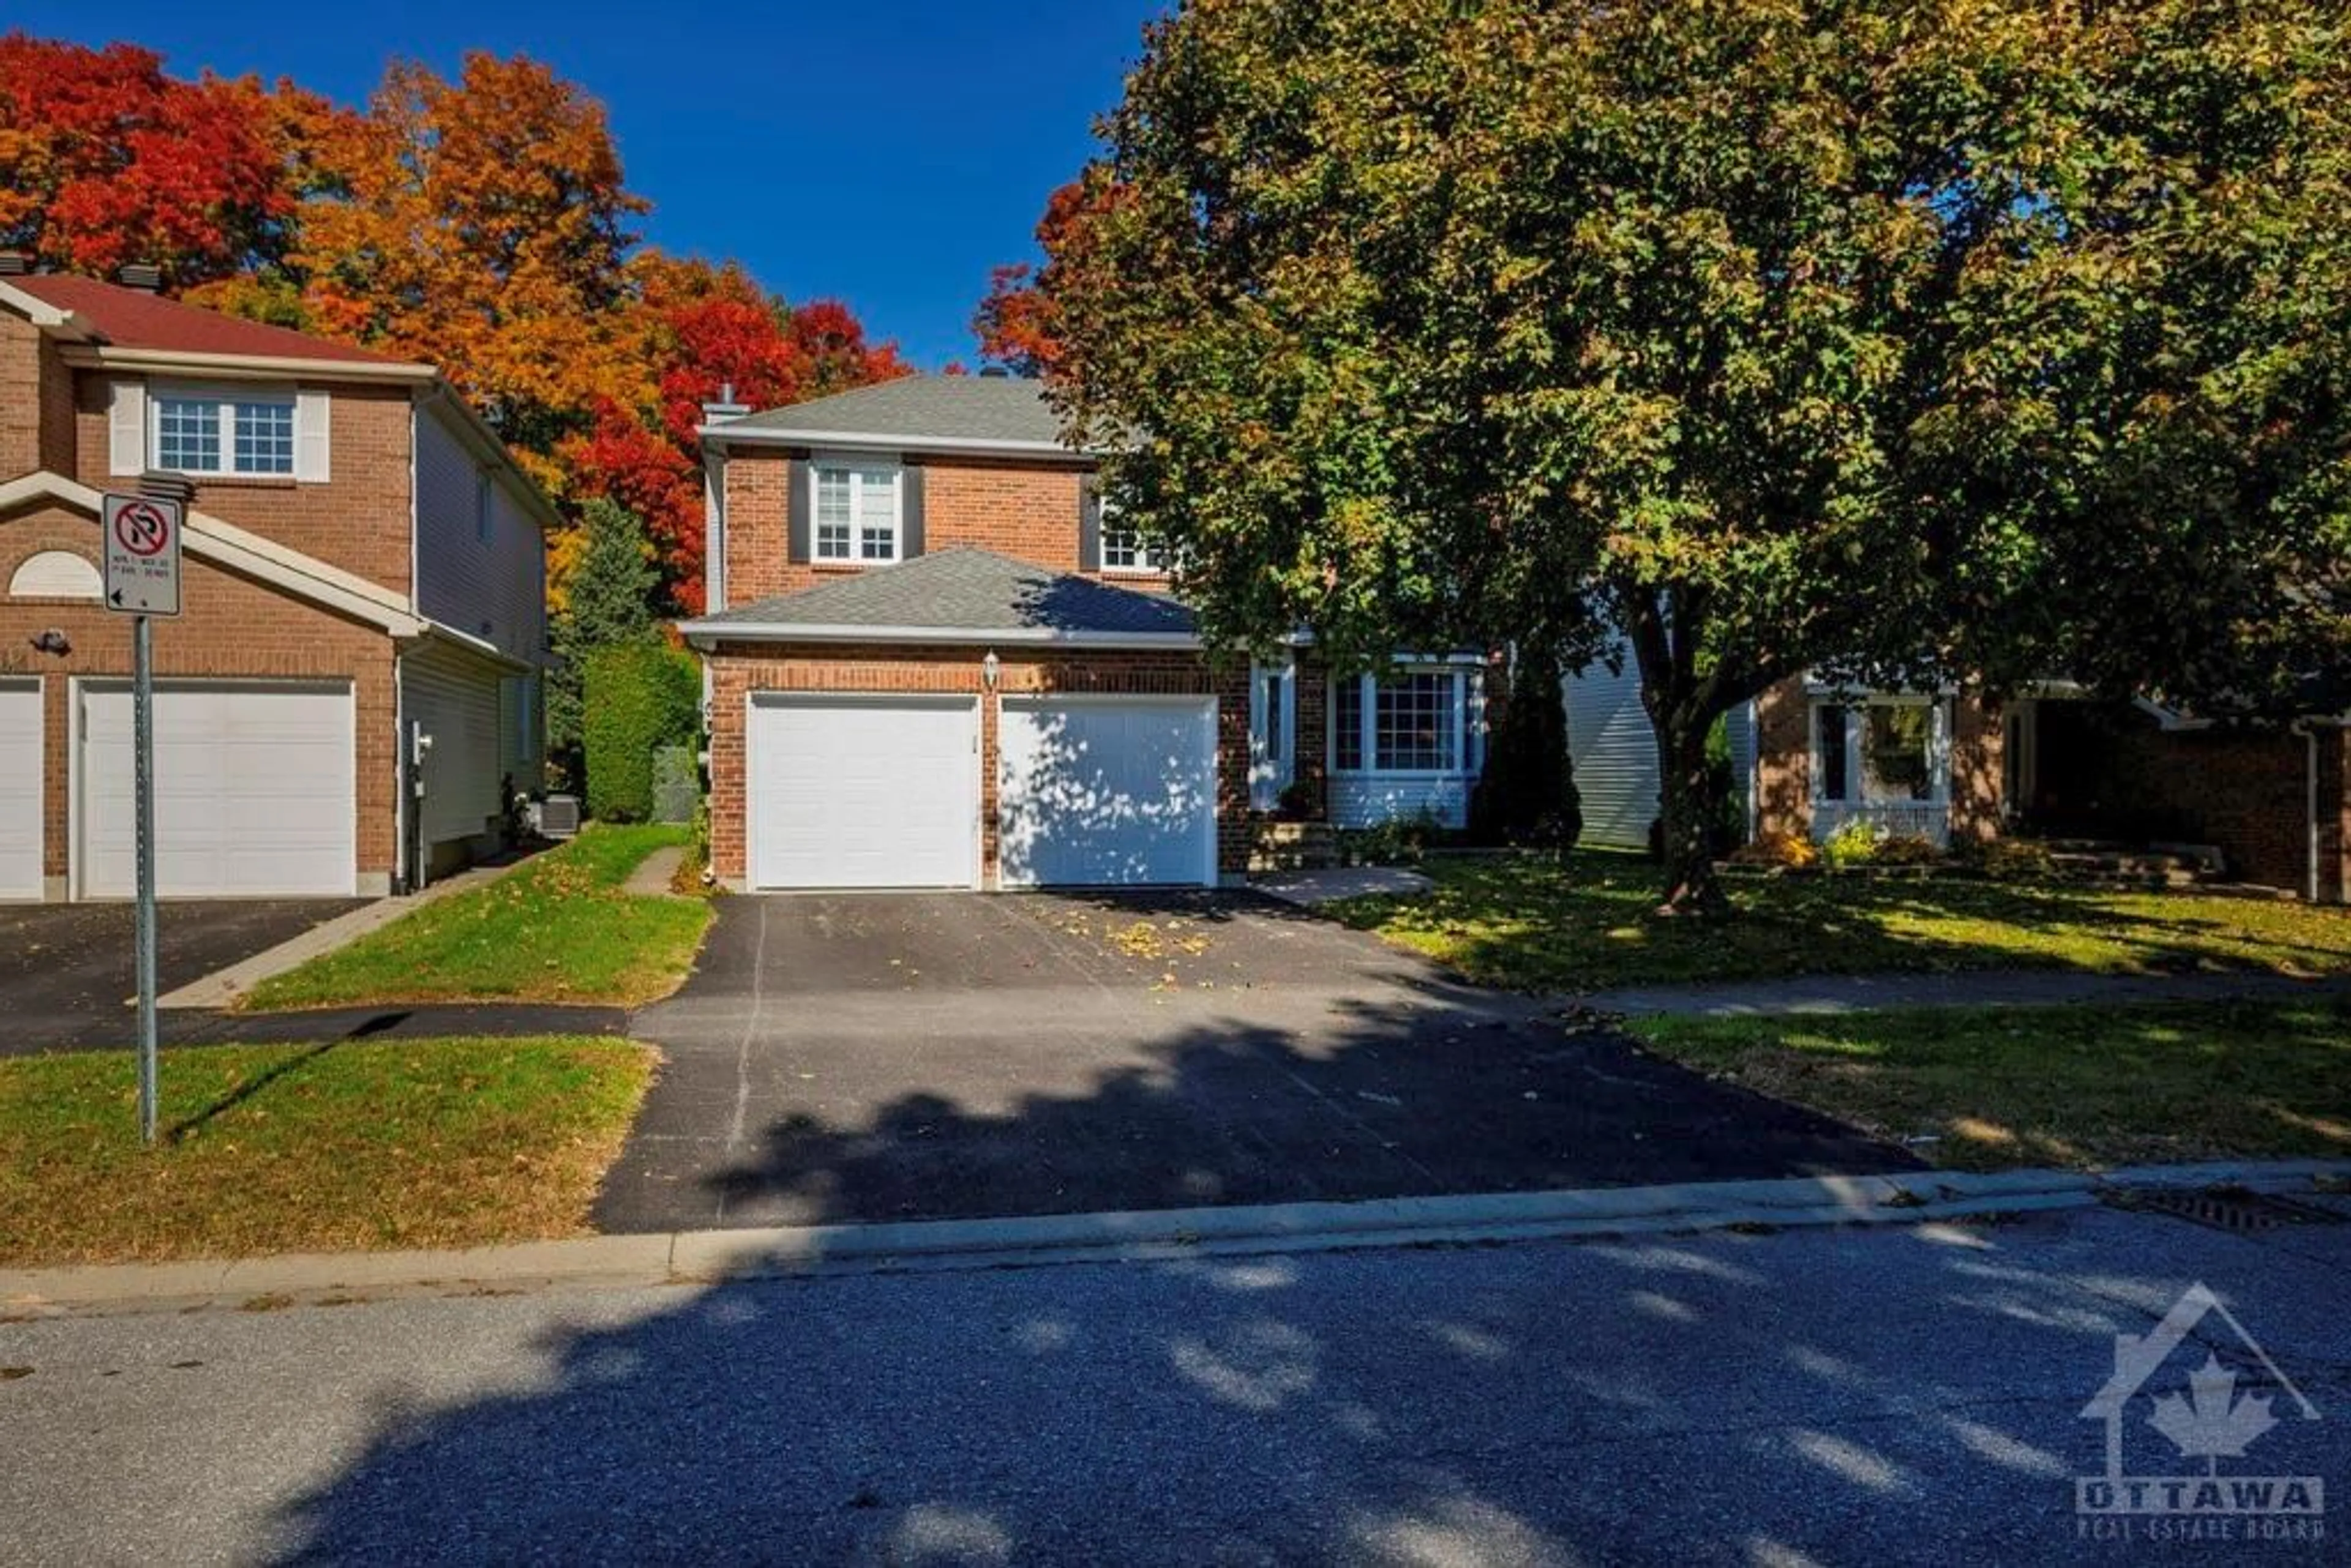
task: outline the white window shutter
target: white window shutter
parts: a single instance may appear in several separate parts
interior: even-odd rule
[[[146,469],[147,429],[145,383],[133,380],[116,380],[110,382],[110,473],[115,476],[137,476]]]
[[[302,389],[297,392],[295,478],[305,482],[324,483],[330,479],[329,395],[324,390]]]

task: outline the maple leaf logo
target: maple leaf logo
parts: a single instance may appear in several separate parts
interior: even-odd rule
[[[2148,1423],[2171,1442],[2185,1458],[2205,1458],[2210,1469],[2216,1469],[2218,1457],[2241,1458],[2248,1447],[2276,1425],[2268,1395],[2236,1396],[2236,1372],[2221,1365],[2210,1352],[2203,1368],[2189,1375],[2189,1395],[2169,1394],[2157,1399]]]

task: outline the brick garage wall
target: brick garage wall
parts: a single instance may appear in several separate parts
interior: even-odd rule
[[[923,468],[925,549],[931,552],[957,548],[984,548],[1057,572],[1080,571],[1080,497],[1083,468],[1073,465],[925,455],[912,460]],[[867,569],[846,563],[794,563],[789,559],[790,463],[808,454],[779,448],[738,448],[729,453],[724,469],[726,510],[725,559],[726,603],[732,608],[800,591]],[[1165,577],[1118,573],[1110,580],[1144,591],[1166,588]]]
[[[2098,806],[2124,824],[2142,824],[2220,848],[2237,879],[2299,892],[2306,886],[2308,835],[2308,752],[2305,738],[2281,729],[2165,731],[2135,719],[2112,736],[2093,789]],[[2321,732],[2322,781],[2329,749],[2329,732]]]
[[[411,557],[413,410],[407,388],[341,384],[330,386],[330,480],[323,485],[274,478],[195,481],[194,508],[405,595],[412,591]],[[86,370],[76,374],[78,480],[103,490],[114,482],[110,473],[109,417],[111,375]]]
[[[383,634],[190,557],[183,563],[183,616],[152,622],[158,675],[347,679],[353,685],[356,701],[357,870],[364,877],[392,873],[395,851],[394,718],[392,641]],[[131,674],[131,622],[89,601],[0,600],[0,673],[44,676],[45,726],[45,869],[51,879],[68,876],[70,856],[69,774],[72,677]],[[96,563],[97,528],[78,513],[47,507],[0,517],[0,586],[31,553],[68,549]],[[34,653],[27,639],[50,627],[66,632],[73,651],[62,657]]]
[[[746,730],[749,695],[756,692],[967,694],[987,697],[980,664],[987,649],[800,644],[732,644],[705,658],[711,675],[710,750],[712,863],[717,877],[737,884],[746,877]],[[998,695],[1070,693],[1213,695],[1217,698],[1217,857],[1221,872],[1245,871],[1249,846],[1247,666],[1217,671],[1196,656],[1182,653],[1110,651],[1075,654],[1008,652],[999,645]],[[981,701],[983,874],[992,884],[997,866],[997,702]]]

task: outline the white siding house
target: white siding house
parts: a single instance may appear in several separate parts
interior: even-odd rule
[[[407,653],[401,664],[402,732],[406,744],[420,750],[415,765],[423,797],[412,804],[414,841],[428,872],[456,862],[493,831],[505,810],[504,780],[525,791],[539,785],[543,758],[541,669],[547,646],[543,534],[531,505],[481,431],[443,402],[419,404],[415,418],[415,600],[421,612],[455,633]]]
[[[1599,662],[1562,681],[1571,763],[1584,820],[1581,843],[1595,847],[1646,850],[1651,825],[1660,816],[1661,789],[1654,730],[1642,702],[1639,675],[1629,647],[1619,643],[1620,669]],[[1727,726],[1735,780],[1751,807],[1756,749],[1753,704],[1733,709]]]

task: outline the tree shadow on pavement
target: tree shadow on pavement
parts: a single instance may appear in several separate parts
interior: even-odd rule
[[[501,1360],[470,1338],[467,1367],[422,1369],[381,1407],[354,1459],[277,1521],[280,1562],[1595,1563],[1623,1562],[2065,1561],[2077,1552],[2072,1477],[2097,1469],[2098,1433],[2077,1412],[2112,1367],[2116,1333],[2144,1333],[2201,1261],[2093,1254],[2047,1222],[1869,1232],[1865,1248],[1834,1232],[1677,1239],[717,1284],[666,1298],[570,1296],[551,1335],[537,1302],[469,1302],[512,1341]],[[2263,1457],[2291,1465],[2314,1458],[2297,1432]],[[2177,1226],[2209,1249],[2248,1244]]]
[[[867,1113],[795,1110],[767,1125],[759,1142],[704,1180],[733,1223],[834,1223],[1468,1194],[1919,1169],[1915,1156],[1814,1113],[1702,1077],[1643,1052],[1614,1032],[1567,1033],[1540,1020],[1501,1019],[1356,999],[1336,1007],[1310,1036],[1237,1019],[1194,1024],[1150,1044],[1070,1062],[1005,1061],[1001,1076],[895,1094]],[[1070,1075],[1038,1088],[1040,1071]]]

